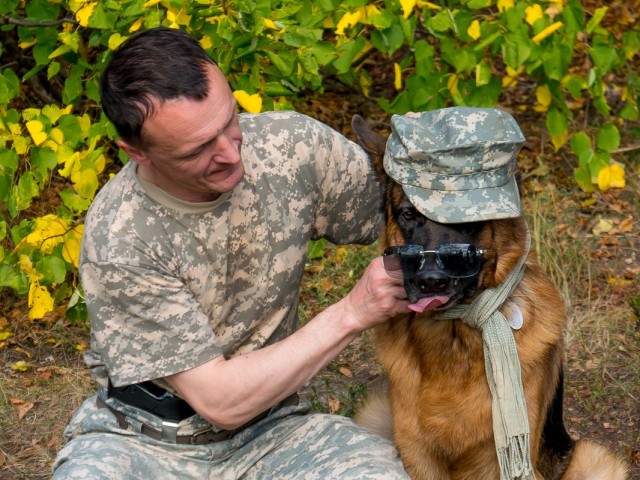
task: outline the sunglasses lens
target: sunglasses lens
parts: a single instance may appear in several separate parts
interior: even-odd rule
[[[455,278],[462,278],[475,275],[480,272],[482,265],[482,252],[472,245],[464,244],[444,244],[439,246],[436,253],[438,262],[443,271],[448,275]]]
[[[422,252],[422,247],[418,245],[399,245],[401,246],[390,247],[385,250],[383,256],[384,267],[388,272],[401,270],[405,279],[410,279],[414,277],[422,267],[424,259]]]

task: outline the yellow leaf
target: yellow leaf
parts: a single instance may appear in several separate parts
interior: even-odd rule
[[[538,103],[546,107],[550,105],[552,99],[550,90],[548,85],[543,85],[537,87],[535,92]]]
[[[498,0],[497,5],[499,12],[502,12],[513,7],[514,5],[514,0]]]
[[[613,224],[610,220],[606,219],[600,218],[597,223],[592,230],[592,233],[597,236],[608,233],[614,228]]]
[[[43,142],[47,139],[47,133],[43,131],[44,127],[43,123],[38,120],[32,120],[26,123],[27,130],[28,130],[36,146],[40,145]]]
[[[45,113],[40,110],[41,109],[35,108],[25,108],[22,112],[22,116],[24,120],[31,120],[36,119],[41,113]]]
[[[59,145],[63,144],[64,140],[64,135],[62,130],[56,127],[55,126],[50,133],[51,138]]]
[[[34,45],[38,42],[36,38],[35,40],[29,41],[24,41],[19,43],[18,45],[21,49],[25,49],[29,48]]]
[[[567,138],[567,132],[565,132],[555,135],[551,135],[551,140],[554,146],[556,152],[557,151],[562,147],[562,146],[566,144]]]
[[[31,368],[30,364],[23,360],[19,361],[18,361],[11,366],[12,370],[25,372]]]
[[[232,93],[240,106],[246,111],[250,113],[259,113],[262,109],[262,99],[259,94],[249,95],[246,91],[242,90],[237,90]]]
[[[68,228],[67,221],[53,214],[49,214],[35,219],[35,223],[33,231],[24,238],[16,248],[18,249],[24,247],[25,244],[33,246],[45,253],[51,253],[56,246],[63,241],[63,236],[66,232]]]
[[[400,2],[403,12],[403,16],[405,19],[409,17],[413,11],[413,10],[416,5],[416,0],[400,0]]]
[[[199,43],[205,50],[207,50],[213,47],[213,44],[210,37],[206,36],[204,37],[202,37]]]
[[[81,7],[76,13],[76,18],[79,24],[84,27],[87,27],[90,18],[98,2],[91,2]]]
[[[28,316],[31,319],[42,319],[46,313],[53,311],[54,301],[48,290],[44,287],[37,284],[37,282],[32,282],[29,289],[28,300],[29,311]]]
[[[31,259],[26,255],[20,254],[18,263],[19,267],[22,272],[26,273],[30,281],[34,282],[42,278],[44,276],[36,270],[33,266]]]
[[[344,30],[353,26],[359,23],[362,16],[362,11],[357,11],[352,13],[348,12],[345,13],[338,23],[336,27],[336,35],[344,35]]]
[[[280,29],[271,19],[265,18],[263,20],[266,27],[270,29],[279,31]]]
[[[115,50],[128,38],[122,36],[118,33],[114,33],[109,37],[108,44],[109,49],[114,50]]]
[[[362,23],[367,24],[371,24],[371,21],[369,17],[373,16],[371,15],[376,15],[381,13],[381,11],[374,5],[368,5],[365,7],[360,7],[358,10],[361,12],[362,16],[362,20],[361,18]]]
[[[472,22],[467,31],[467,34],[475,40],[479,39],[481,34],[479,21],[477,19]]]
[[[452,95],[458,96],[461,94],[460,93],[457,86],[459,78],[457,74],[453,74],[448,80],[447,82],[447,86]]]
[[[623,188],[625,185],[625,173],[624,168],[621,164],[613,163],[612,164],[601,168],[598,174],[597,181],[599,189],[604,192],[612,188]]]
[[[98,180],[96,172],[92,169],[86,169],[84,170],[72,173],[71,178],[74,189],[80,196],[86,199],[93,199],[98,186]]]
[[[84,225],[79,225],[67,233],[65,236],[63,251],[63,258],[68,262],[73,264],[77,269],[79,265],[79,259],[82,236],[84,229]]]
[[[606,282],[614,286],[622,287],[631,286],[632,282],[629,280],[619,278],[615,277],[608,277]]]
[[[417,0],[417,5],[421,8],[425,7],[436,10],[440,10],[442,8],[441,6],[427,1],[421,0]]]
[[[543,12],[541,7],[539,4],[535,4],[530,6],[525,9],[526,21],[529,25],[533,26],[535,22],[539,19],[543,17]]]
[[[19,136],[14,136],[12,139],[13,143],[12,146],[18,155],[21,155],[26,154],[29,148],[29,144],[27,141],[27,137]]]
[[[507,76],[506,76],[501,79],[502,86],[505,88],[513,87],[517,86],[518,82],[515,77]]]
[[[148,8],[157,4],[160,3],[161,0],[148,0],[143,6],[144,9]]]
[[[394,86],[397,91],[400,91],[402,88],[402,74],[400,66],[398,63],[394,63],[394,74],[395,72]]]
[[[557,30],[563,26],[563,22],[559,21],[547,27],[538,34],[533,37],[532,41],[537,44],[538,44]]]
[[[5,331],[1,331],[0,334],[0,341],[4,341],[11,337],[13,335],[11,332]]]
[[[9,123],[6,125],[8,125],[10,132],[14,135],[20,135],[22,131],[20,124],[13,123]]]
[[[143,19],[145,17],[140,17],[133,23],[129,29],[129,31],[130,33],[135,32],[140,29],[141,25],[142,27]]]

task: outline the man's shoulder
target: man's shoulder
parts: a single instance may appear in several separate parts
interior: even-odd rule
[[[272,111],[256,114],[250,114],[244,113],[240,115],[240,123],[243,133],[250,134],[254,132],[261,135],[272,133],[275,135],[281,135],[283,131],[294,133],[302,131],[306,131],[333,130],[325,124],[305,114],[294,111]]]

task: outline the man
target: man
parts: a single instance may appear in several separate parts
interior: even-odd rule
[[[298,402],[294,393],[363,331],[409,309],[401,278],[389,278],[379,257],[373,260],[352,292],[297,330],[298,296],[309,239],[324,237],[336,243],[369,243],[377,236],[380,200],[364,150],[321,123],[291,111],[237,116],[235,100],[222,73],[193,38],[177,30],[158,28],[133,35],[113,55],[101,82],[102,107],[121,137],[116,143],[132,160],[100,191],[87,215],[80,270],[92,327],[91,348],[85,359],[100,387],[97,396],[86,400],[65,431],[70,441],[54,462],[54,478],[146,479],[153,478],[407,478],[392,445],[355,425],[351,420],[333,415],[308,414],[308,405]]]

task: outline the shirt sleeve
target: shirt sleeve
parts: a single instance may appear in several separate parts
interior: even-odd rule
[[[368,154],[358,145],[327,125],[312,118],[301,115],[299,121],[304,122],[306,128],[296,130],[306,132],[307,137],[301,142],[310,143],[311,158],[315,175],[315,185],[310,189],[316,193],[316,198],[312,237],[315,239],[323,237],[336,244],[346,244],[350,243],[369,244],[379,237],[383,217],[381,189],[376,179]]]

